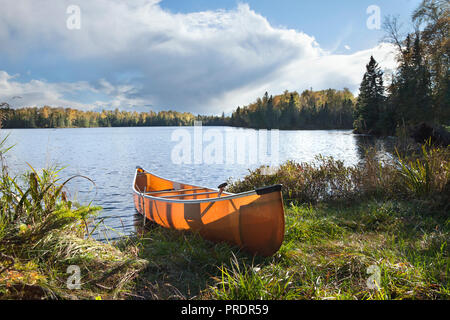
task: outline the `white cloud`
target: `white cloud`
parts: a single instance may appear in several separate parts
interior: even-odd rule
[[[31,80],[24,82],[4,71],[0,73],[0,101],[16,95],[22,96],[21,104],[40,105],[45,104],[78,107],[121,107],[150,105],[198,113],[216,113],[232,111],[236,106],[250,103],[266,91],[276,94],[286,90],[301,90],[311,87],[316,89],[349,87],[353,91],[357,90],[370,55],[379,56],[383,66],[391,66],[394,58],[387,55],[387,45],[347,55],[337,55],[323,51],[313,37],[299,31],[271,26],[267,19],[256,13],[246,4],[239,4],[235,10],[208,11],[185,14],[174,14],[162,9],[157,1],[136,0],[127,2],[116,0],[77,1],[81,9],[82,30],[68,30],[66,26],[66,8],[72,1],[33,0],[19,0],[20,6],[8,0],[0,0],[0,43],[8,44],[0,49],[0,57],[10,62],[26,60],[32,75],[36,74],[33,66],[40,71],[39,77],[53,79],[57,70],[49,70],[44,76],[42,70],[55,58],[58,68],[69,66],[67,79],[63,82],[55,80]],[[105,99],[86,102],[75,97],[84,93],[105,96]],[[79,69],[81,74],[71,76],[71,69]]]
[[[0,100],[8,102],[17,107],[46,105],[84,107],[84,105],[76,102],[77,101],[68,101],[63,98],[64,93],[70,93],[78,91],[84,91],[89,88],[88,84],[84,82],[70,83],[49,83],[39,80],[33,80],[23,83],[16,80],[19,75],[10,75],[4,71],[0,71]]]
[[[139,106],[145,105],[147,101],[137,98],[129,98],[135,90],[133,86],[127,85],[114,86],[103,78],[98,82],[97,87],[93,87],[89,83],[84,81],[74,82],[65,82],[51,83],[40,80],[32,80],[28,82],[22,82],[18,81],[18,75],[11,75],[4,71],[0,71],[0,101],[6,101],[14,107],[23,107],[48,105],[56,107],[87,109],[110,109],[122,107]],[[81,95],[91,94],[92,95],[105,95],[110,97],[107,101],[97,100],[90,103],[83,103],[73,99],[65,98],[66,94],[72,96],[77,93]]]

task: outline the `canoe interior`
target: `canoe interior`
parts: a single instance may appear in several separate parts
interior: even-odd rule
[[[259,194],[255,192],[250,194],[240,196],[229,193],[222,193],[218,199],[218,190],[176,182],[156,176],[141,169],[137,169],[134,185],[134,199],[136,210],[150,220],[164,227],[179,230],[188,230],[200,233],[205,239],[216,242],[225,242],[238,246],[251,253],[266,256],[270,256],[277,252],[283,242],[285,223],[283,202],[280,189],[266,193]],[[185,202],[169,202],[173,200],[190,200]],[[210,198],[212,201],[203,201]]]

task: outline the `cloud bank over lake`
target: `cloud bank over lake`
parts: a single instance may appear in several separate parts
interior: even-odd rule
[[[330,88],[340,89],[347,87],[356,93],[371,54],[383,68],[393,69],[396,63],[390,46],[385,44],[348,54],[336,54],[323,50],[314,37],[297,30],[272,26],[267,19],[254,11],[246,4],[239,4],[235,9],[185,13],[175,13],[162,9],[159,1],[121,1],[115,0],[77,1],[81,15],[80,30],[67,29],[68,9],[73,1],[31,0],[0,0],[0,88],[0,101],[6,101],[16,107],[49,105],[85,109],[131,108],[160,110],[167,109],[205,114],[217,114],[231,111],[239,105],[248,104],[267,91],[271,94],[278,94],[287,89],[300,91],[312,87],[316,90]]]

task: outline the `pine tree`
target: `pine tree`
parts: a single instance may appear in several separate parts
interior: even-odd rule
[[[288,108],[289,126],[291,129],[296,127],[296,117],[297,119],[296,112],[296,104],[294,96],[294,94],[291,94],[290,97]]]
[[[366,67],[366,72],[364,75],[360,88],[360,93],[357,101],[355,113],[355,121],[354,125],[356,133],[380,134],[382,131],[380,120],[380,115],[384,108],[384,100],[385,102],[383,79],[383,73],[379,67],[375,59],[371,56],[369,64]]]
[[[430,72],[423,55],[422,45],[420,37],[420,33],[417,32],[413,44],[411,40],[413,35],[408,35],[405,40],[405,47],[399,59],[399,67],[390,87],[389,105],[390,105],[395,114],[395,121],[397,125],[414,125],[422,121],[430,121],[433,117],[433,106],[431,86],[431,77]]]
[[[275,115],[274,110],[273,99],[272,95],[271,95],[267,102],[266,108],[265,123],[265,128],[270,129],[274,128],[275,120]]]
[[[422,51],[420,38],[420,34],[417,34],[414,44],[412,61],[413,63],[413,70],[415,75],[414,80],[415,80],[413,89],[415,106],[414,107],[414,123],[422,121],[430,121],[433,117],[432,103],[431,90],[431,86],[430,73],[428,68],[425,64]]]

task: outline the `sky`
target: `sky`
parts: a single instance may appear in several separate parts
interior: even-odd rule
[[[174,110],[199,114],[218,114],[232,112],[237,106],[248,105],[266,92],[275,95],[287,90],[294,91],[348,88],[356,94],[370,56],[373,55],[388,75],[396,66],[393,47],[382,41],[384,33],[379,24],[388,15],[400,17],[406,31],[410,26],[411,13],[419,4],[421,0],[319,0],[315,1],[297,0],[215,0],[94,0],[0,0],[0,102],[7,102],[14,107],[42,106],[69,107],[85,110],[115,109],[146,111]]]

